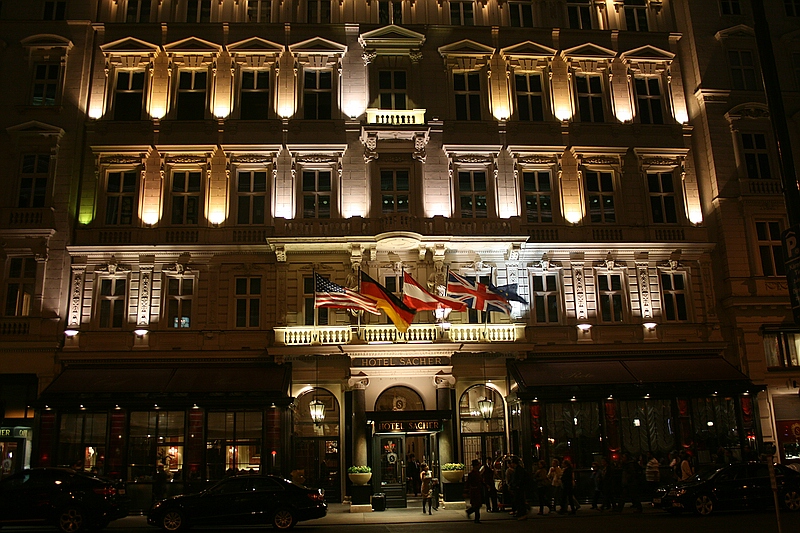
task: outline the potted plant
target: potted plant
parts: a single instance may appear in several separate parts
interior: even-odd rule
[[[465,465],[462,463],[446,463],[441,467],[443,479],[447,482],[454,483],[462,481],[464,475],[465,469]]]
[[[356,466],[350,466],[347,470],[348,476],[351,482],[355,485],[362,486],[367,484],[370,480],[372,475],[370,467],[365,465],[360,465]]]

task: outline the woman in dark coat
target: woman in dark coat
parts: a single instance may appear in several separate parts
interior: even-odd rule
[[[476,459],[472,461],[472,469],[466,479],[466,491],[468,495],[470,503],[470,507],[466,511],[468,518],[474,513],[475,515],[474,523],[480,523],[480,510],[483,503],[483,499],[484,485],[480,470],[482,464]]]

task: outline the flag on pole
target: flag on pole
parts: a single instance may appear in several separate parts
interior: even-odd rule
[[[448,273],[447,296],[463,302],[470,308],[486,312],[491,311],[500,312],[511,315],[511,305],[505,296],[485,284],[476,281],[472,281],[451,271]]]
[[[434,295],[421,286],[417,281],[413,279],[409,273],[404,272],[403,297],[403,302],[409,307],[418,311],[423,310],[433,310],[445,308],[449,308],[455,311],[465,311],[467,308],[466,304],[458,300],[451,298]]]
[[[515,284],[511,284],[496,286],[489,284],[489,289],[500,294],[506,298],[510,302],[517,302],[527,306],[528,303],[523,297],[518,294],[518,286],[515,282]]]
[[[360,276],[361,282],[360,291],[362,295],[373,300],[379,309],[383,309],[399,331],[405,332],[414,318],[416,311],[405,304],[397,297],[376,281],[362,271]]]
[[[356,309],[363,310],[376,315],[381,315],[380,311],[374,301],[354,291],[336,284],[314,272],[315,286],[315,308],[333,308]]]

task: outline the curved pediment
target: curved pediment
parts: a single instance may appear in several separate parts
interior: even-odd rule
[[[186,54],[195,54],[218,53],[222,52],[222,46],[212,42],[193,36],[163,46],[165,50],[171,53]]]
[[[30,50],[44,50],[56,48],[62,48],[68,50],[72,48],[73,44],[69,39],[55,34],[38,34],[21,39],[20,44],[24,47]]]
[[[101,45],[100,46],[101,51],[105,54],[114,55],[139,54],[154,54],[159,52],[160,46],[132,37],[127,37],[122,39]]]
[[[727,120],[732,123],[735,121],[743,119],[769,119],[770,114],[768,106],[766,104],[755,102],[748,102],[737,105],[724,114]]]

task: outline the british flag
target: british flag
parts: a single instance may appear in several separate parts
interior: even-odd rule
[[[508,299],[502,293],[494,291],[493,287],[461,276],[453,272],[448,272],[447,296],[463,302],[470,308],[486,312],[489,311],[500,312],[511,315],[511,305]]]

